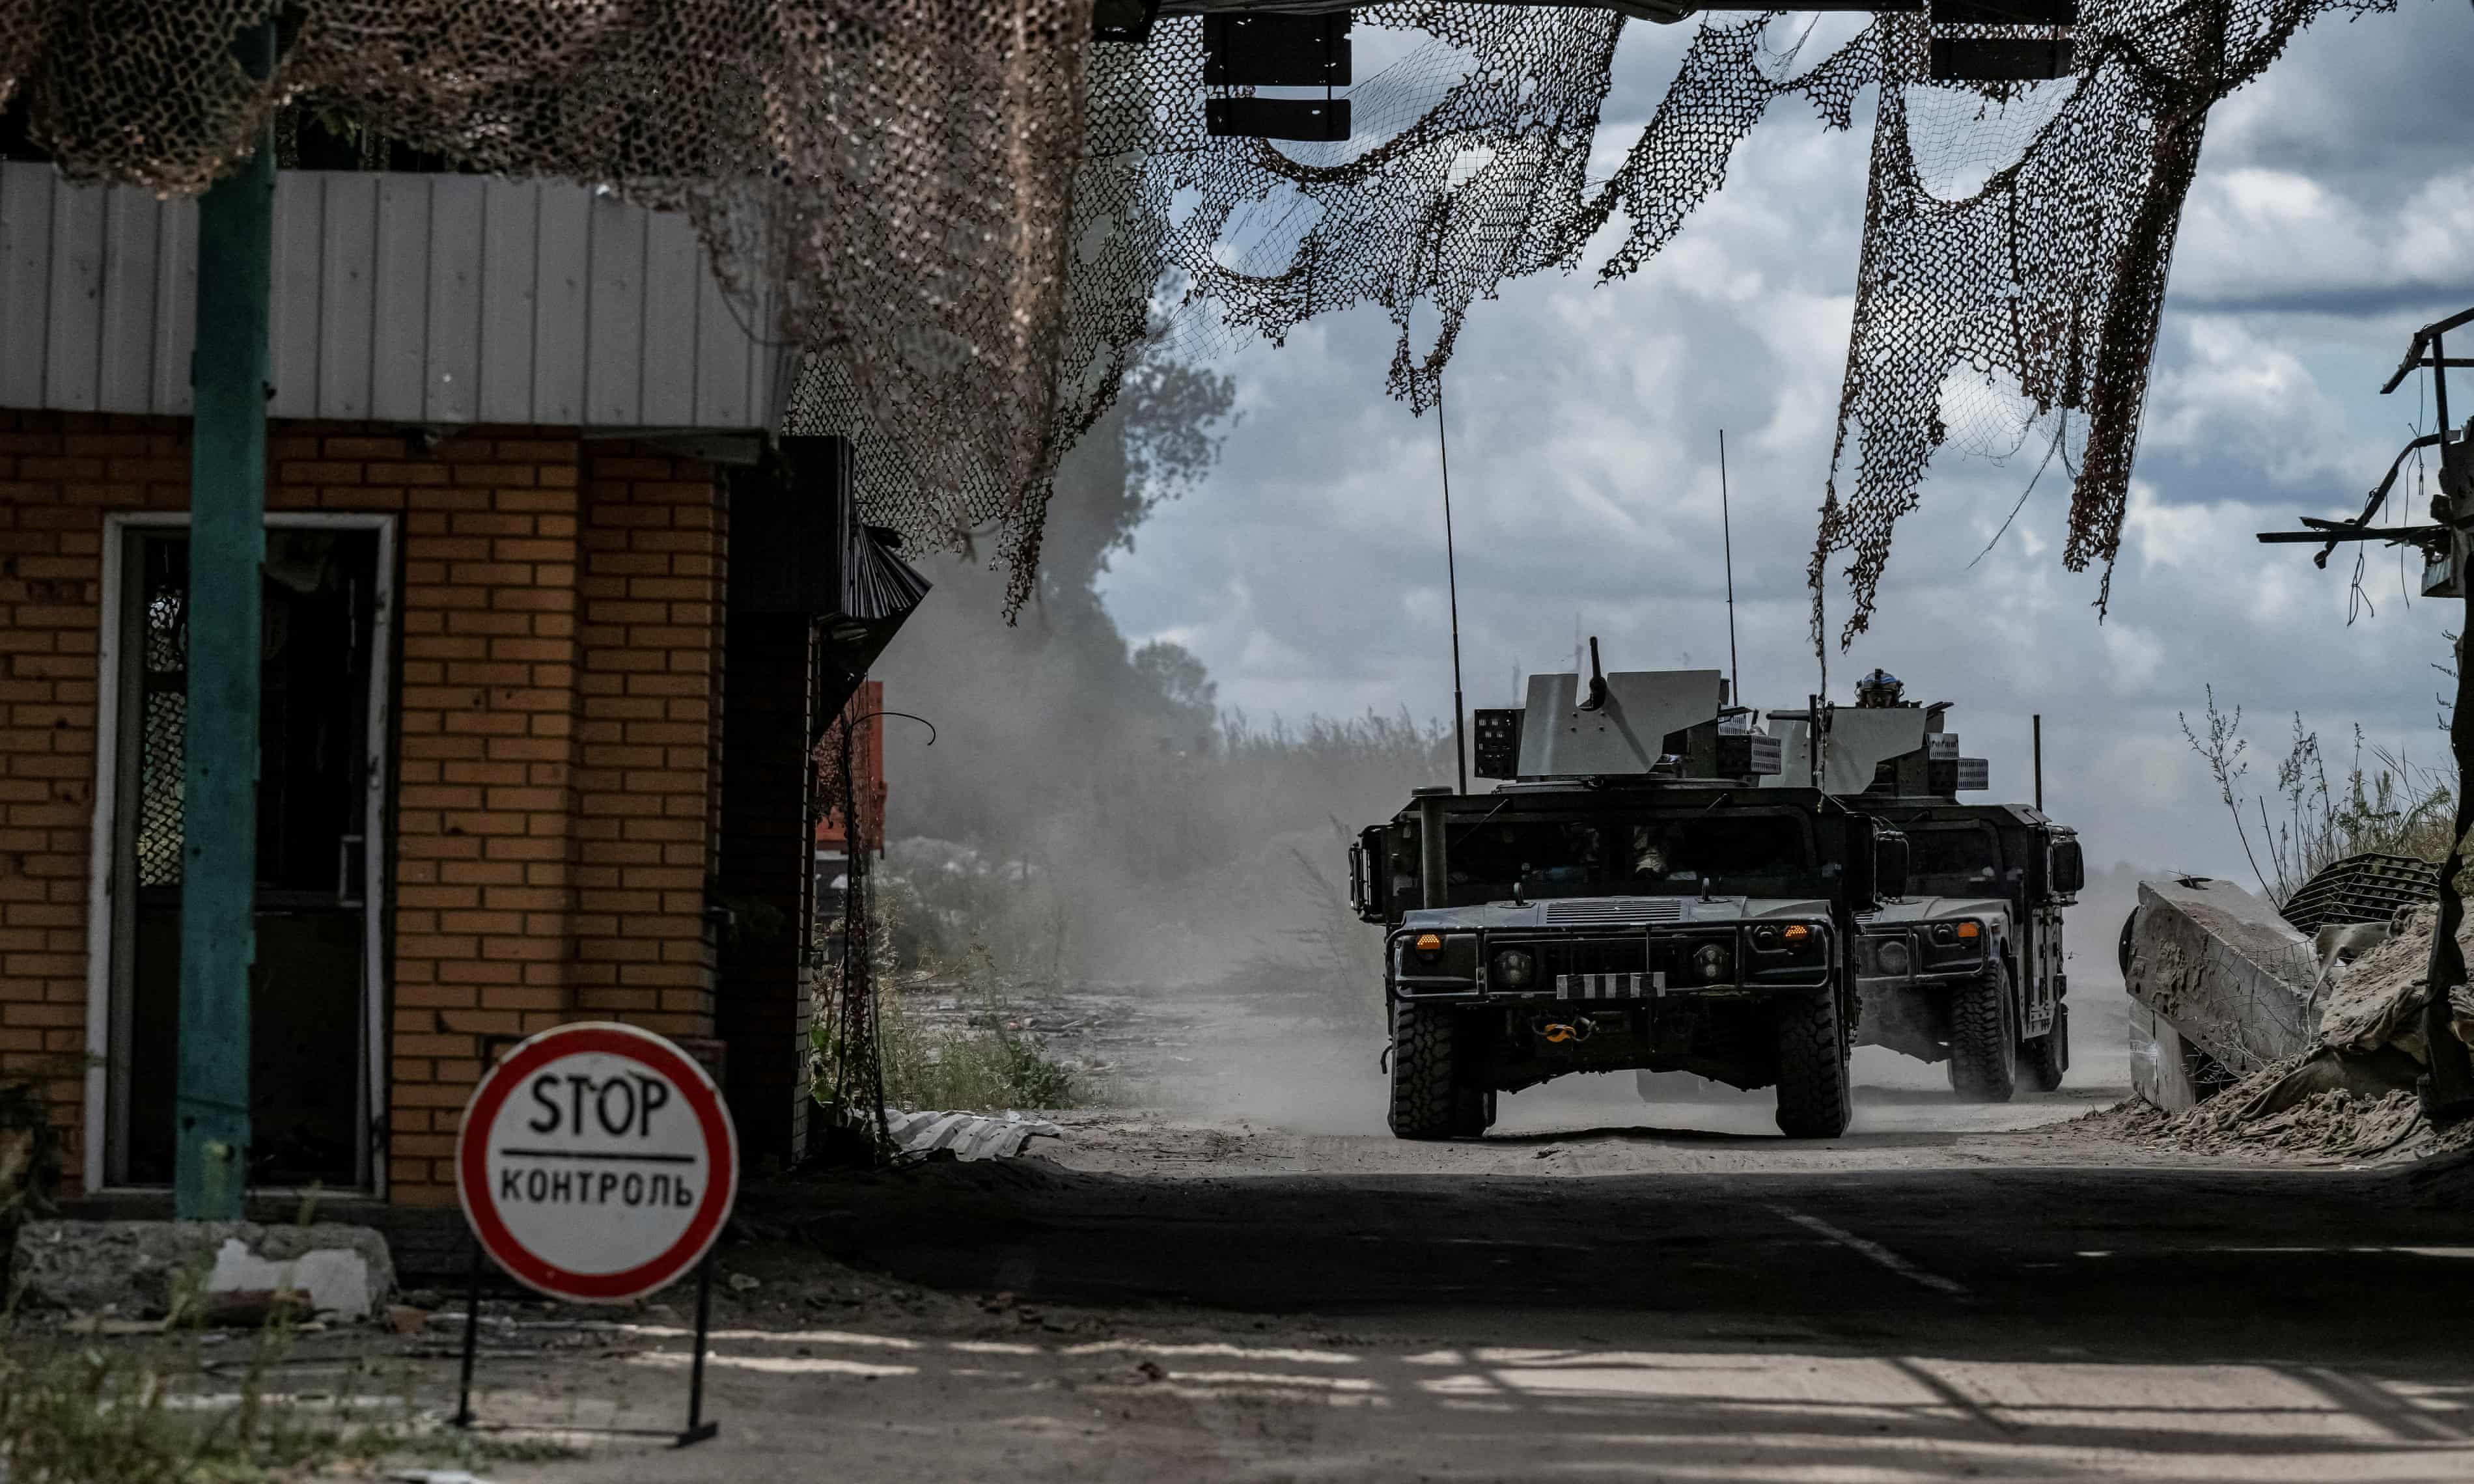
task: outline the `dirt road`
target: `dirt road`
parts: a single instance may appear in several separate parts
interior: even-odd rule
[[[1695,1479],[2461,1479],[2474,1475],[2474,1246],[2464,1168],[2353,1170],[2164,1158],[2122,1148],[2068,1120],[2118,1094],[2102,1087],[1993,1110],[1964,1110],[1918,1089],[1871,1090],[1857,1135],[1832,1145],[1793,1144],[1746,1128],[1735,1102],[1646,1106],[1607,1092],[1529,1108],[1486,1141],[1406,1147],[1382,1137],[1284,1132],[1256,1120],[1080,1115],[1045,1157],[756,1190],[744,1208],[754,1240],[730,1250],[710,1392],[721,1437],[680,1453],[578,1435],[583,1459],[486,1468],[492,1480],[1464,1480],[1605,1477]],[[666,1424],[684,1398],[686,1352],[676,1315],[583,1331],[492,1328],[485,1416],[543,1425]]]

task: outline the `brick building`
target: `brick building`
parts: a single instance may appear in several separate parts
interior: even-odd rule
[[[783,929],[808,911],[814,740],[874,651],[832,638],[844,573],[889,562],[849,515],[846,458],[784,457],[768,435],[790,369],[726,314],[685,226],[575,188],[459,178],[286,174],[279,197],[266,590],[253,1074],[253,1185],[365,1192],[401,1206],[451,1204],[449,1161],[462,1102],[501,1039],[576,1018],[618,1018],[687,1041],[721,1067],[745,1147],[756,1161],[795,1159],[804,1131],[805,934]],[[74,1188],[143,1190],[168,1183],[177,1003],[181,730],[188,474],[182,203],[61,183],[42,165],[0,165],[0,1077],[47,1081]],[[756,533],[732,581],[732,516]],[[878,647],[900,614],[862,614]]]

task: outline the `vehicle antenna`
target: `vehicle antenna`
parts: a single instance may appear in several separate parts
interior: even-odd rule
[[[1732,538],[1727,475],[1725,435],[1722,427],[1718,436],[1722,502],[1722,536],[1725,557],[1730,649],[1730,688],[1732,705],[1743,705],[1736,645],[1735,606],[1732,565]]]
[[[1446,544],[1447,577],[1454,682],[1454,733],[1456,763],[1457,793],[1467,793],[1467,758],[1464,724],[1465,711],[1460,634],[1457,608],[1456,564],[1448,477],[1448,447],[1444,422],[1443,376],[1439,370],[1436,381],[1436,410]]]
[[[2042,713],[2036,713],[2032,719],[2032,739],[2034,800],[2035,807],[2041,812],[2044,807],[2044,798],[2042,754]]]

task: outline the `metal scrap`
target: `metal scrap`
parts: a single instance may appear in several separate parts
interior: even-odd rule
[[[1018,1157],[1032,1137],[1063,1138],[1063,1130],[1053,1122],[1008,1113],[1003,1117],[959,1113],[889,1111],[885,1113],[886,1128],[897,1150],[913,1157],[947,1153],[963,1161]]]

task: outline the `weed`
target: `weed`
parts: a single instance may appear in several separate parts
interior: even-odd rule
[[[0,1356],[0,1472],[14,1484],[236,1484],[338,1463],[374,1460],[400,1448],[405,1410],[400,1402],[377,1408],[353,1406],[354,1398],[301,1400],[272,1396],[265,1389],[266,1376],[291,1347],[288,1328],[272,1325],[259,1333],[249,1364],[230,1395],[212,1395],[201,1384],[212,1381],[194,1344],[176,1338],[138,1347],[12,1334]]]
[[[956,958],[935,963],[939,977],[958,987],[958,1015],[935,1015],[899,988],[893,945],[901,908],[881,898],[870,949],[871,978],[876,987],[878,1052],[886,1105],[919,1110],[997,1112],[1006,1110],[1072,1108],[1105,1100],[1103,1089],[1090,1075],[1049,1057],[1007,995],[1010,983],[983,940],[973,938]],[[835,1093],[825,1079],[840,1060],[832,1037],[840,1021],[836,1003],[839,991],[838,923],[824,933],[812,1040],[813,1096],[829,1107]]]
[[[2250,770],[2247,740],[2241,735],[2242,708],[2225,711],[2215,702],[2212,685],[2206,690],[2205,738],[2184,714],[2180,719],[2186,740],[2206,764],[2256,878],[2273,901],[2282,904],[2320,870],[2336,860],[2365,852],[2403,854],[2438,862],[2447,857],[2456,802],[2447,775],[2375,749],[2366,750],[2361,728],[2355,727],[2352,756],[2342,780],[2332,780],[2318,736],[2295,714],[2288,753],[2277,764],[2274,806],[2266,792],[2247,796],[2242,786]],[[2248,817],[2255,813],[2260,835],[2255,846]]]

